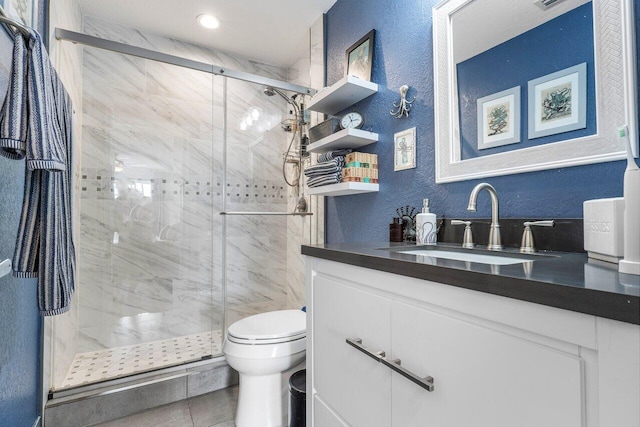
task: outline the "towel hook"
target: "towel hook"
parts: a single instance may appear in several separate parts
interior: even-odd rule
[[[3,260],[5,261],[0,262],[0,278],[5,276],[9,274],[11,272],[12,268],[12,263],[10,259]]]
[[[408,117],[411,109],[412,105],[416,98],[416,96],[409,102],[406,97],[409,89],[409,85],[402,85],[399,90],[400,96],[401,98],[398,104],[394,103],[392,105],[398,109],[394,111],[393,108],[390,112],[391,115],[399,119],[403,116]]]

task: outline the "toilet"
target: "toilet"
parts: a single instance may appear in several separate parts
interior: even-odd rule
[[[278,427],[287,425],[288,377],[293,372],[292,368],[304,368],[303,364],[306,350],[306,313],[300,310],[283,310],[258,314],[240,320],[229,326],[223,346],[223,351],[229,365],[239,373],[239,391],[235,422],[237,427]]]

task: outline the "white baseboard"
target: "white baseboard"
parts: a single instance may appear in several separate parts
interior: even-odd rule
[[[38,416],[38,417],[34,422],[32,427],[41,427],[42,424],[41,423],[42,420],[40,416]]]

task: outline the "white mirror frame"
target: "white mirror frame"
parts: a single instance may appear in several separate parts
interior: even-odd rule
[[[461,160],[460,135],[456,67],[453,60],[452,37],[452,14],[473,0],[444,0],[433,7],[435,125],[435,161],[436,183],[442,183],[582,165],[623,159],[626,154],[625,146],[617,137],[617,127],[627,124],[635,156],[638,157],[636,99],[638,95],[636,83],[635,58],[636,54],[633,7],[633,0],[593,0],[594,14],[594,49],[596,82],[597,134],[465,160]]]

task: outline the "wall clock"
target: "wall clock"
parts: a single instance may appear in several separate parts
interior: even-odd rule
[[[340,127],[343,129],[351,128],[356,129],[362,128],[364,124],[364,120],[363,115],[355,111],[353,111],[344,115],[340,120]]]

